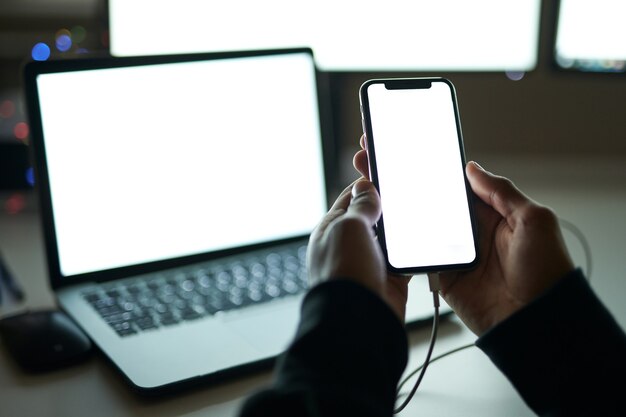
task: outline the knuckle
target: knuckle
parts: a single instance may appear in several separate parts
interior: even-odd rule
[[[368,228],[363,220],[359,218],[350,216],[343,216],[335,222],[332,225],[330,232],[345,235],[343,234],[348,234],[360,233]]]
[[[528,206],[527,206],[523,214],[524,221],[526,224],[539,226],[540,227],[556,227],[558,223],[557,215],[549,207],[533,204]]]
[[[374,198],[375,196],[372,191],[368,191],[366,192],[358,195],[352,200],[351,205],[356,206],[369,208],[376,207],[376,204]]]

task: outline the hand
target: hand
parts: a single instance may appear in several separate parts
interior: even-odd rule
[[[509,179],[496,176],[483,170],[477,163],[469,162],[466,168],[468,179],[476,196],[475,207],[478,224],[479,252],[479,264],[473,271],[449,272],[440,275],[443,298],[475,334],[480,335],[526,305],[547,290],[574,268],[563,241],[556,216],[551,210],[534,202],[517,189]],[[360,150],[354,157],[354,167],[366,177],[368,172],[366,151]],[[364,147],[364,137],[360,146]]]
[[[312,285],[330,279],[346,279],[354,281],[364,286],[382,298],[390,307],[402,322],[404,323],[409,277],[388,276],[383,255],[373,233],[373,226],[380,216],[381,211],[378,193],[370,182],[360,178],[342,192],[327,214],[311,235],[307,255],[307,264]]]
[[[475,204],[479,227],[479,265],[472,271],[441,274],[442,296],[474,333],[480,335],[526,305],[553,286],[575,267],[566,249],[555,214],[548,208],[538,204],[526,196],[508,179],[494,175],[484,170],[476,163],[470,162],[465,169],[473,191],[479,199]]]

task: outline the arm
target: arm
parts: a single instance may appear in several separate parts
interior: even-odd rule
[[[348,280],[335,280],[316,286],[305,298],[302,309],[302,317],[295,340],[278,362],[272,387],[253,396],[246,402],[241,417],[266,416],[341,416],[348,415],[371,416],[391,416],[396,394],[395,389],[407,361],[407,340],[402,326],[390,309],[378,296],[360,285]]]
[[[623,397],[626,390],[626,335],[593,292],[579,270],[574,270],[552,288],[525,307],[485,333],[478,339],[477,344],[509,379],[530,407],[540,416],[626,416],[626,402]]]
[[[379,196],[370,182],[361,180],[344,190],[327,215],[311,235],[307,255],[310,280],[314,286],[304,299],[299,327],[294,341],[278,362],[274,381],[270,388],[256,394],[246,402],[242,411],[242,417],[291,415],[312,416],[338,416],[343,415],[376,416],[392,416],[395,399],[395,388],[407,362],[407,339],[402,325],[408,289],[408,279],[401,277],[388,277],[380,248],[374,238],[372,227],[380,215]]]

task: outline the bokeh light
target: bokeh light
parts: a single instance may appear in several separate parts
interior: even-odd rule
[[[25,174],[25,178],[28,184],[32,187],[34,187],[35,183],[34,171],[33,167],[29,167],[26,171]]]
[[[505,74],[507,78],[513,81],[518,81],[524,78],[525,74],[525,72],[521,71],[506,71]]]
[[[17,214],[24,210],[26,204],[24,196],[20,193],[15,193],[8,198],[5,202],[4,208],[7,214],[13,215]]]
[[[34,61],[46,61],[50,56],[51,51],[49,46],[46,43],[40,42],[36,44],[35,44],[33,48],[32,47],[31,55]]]
[[[55,34],[55,38],[57,38],[63,35],[66,35],[71,37],[71,33],[68,29],[64,28],[62,28],[58,30],[57,31]]]
[[[56,39],[55,44],[57,49],[61,52],[65,52],[71,49],[72,45],[72,40],[70,36],[65,34],[56,37]]]
[[[14,134],[16,138],[23,141],[23,140],[28,139],[27,138],[29,134],[29,127],[27,123],[23,122],[20,122],[15,125],[14,130]]]
[[[12,118],[15,113],[15,105],[13,101],[7,99],[0,103],[0,118],[7,119]]]
[[[108,30],[103,30],[100,37],[101,46],[108,48],[110,39]]]
[[[79,25],[74,27],[71,30],[71,38],[75,44],[78,44],[84,41],[87,35],[87,33],[86,29],[82,26]]]

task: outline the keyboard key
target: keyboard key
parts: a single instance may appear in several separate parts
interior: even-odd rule
[[[164,314],[170,311],[168,305],[160,303],[157,303],[152,307],[152,311],[157,314]]]
[[[93,304],[95,303],[102,298],[101,294],[97,292],[93,292],[91,293],[87,293],[83,294],[84,299],[91,304]]]
[[[151,280],[149,280],[146,284],[149,289],[154,290],[158,290],[161,284],[162,283],[155,279]]]
[[[136,296],[141,293],[144,289],[143,287],[137,284],[133,284],[128,286],[127,285],[126,289],[130,295]]]
[[[274,252],[272,252],[266,256],[266,264],[271,267],[280,267],[282,264],[282,258],[278,253]]]
[[[110,290],[106,291],[107,296],[108,296],[115,299],[116,297],[117,299],[120,295],[120,293],[118,290],[114,289],[115,290]]]
[[[149,329],[157,328],[158,326],[154,321],[152,317],[148,316],[144,317],[138,318],[133,322],[142,330],[146,330]]]
[[[255,288],[253,289],[249,289],[247,294],[249,299],[253,302],[258,302],[264,299],[264,293],[263,293],[261,288]]]
[[[102,308],[110,307],[116,304],[116,300],[112,298],[108,297],[104,297],[95,301],[92,305],[98,310]]]
[[[187,279],[180,283],[180,285],[181,289],[186,292],[190,292],[194,290],[195,286],[195,285],[194,281],[190,279]]]
[[[172,313],[168,312],[158,316],[158,320],[160,324],[164,326],[168,326],[176,324],[180,322]]]
[[[277,285],[269,284],[265,286],[265,293],[269,296],[273,298],[280,296],[280,289]]]
[[[164,304],[171,304],[175,302],[178,298],[175,294],[162,294],[157,298]]]
[[[203,288],[208,288],[212,286],[212,282],[209,275],[203,273],[197,278],[197,282],[200,287]]]
[[[113,306],[98,308],[97,310],[100,315],[104,317],[112,315],[119,314],[124,312],[124,310],[117,305],[113,305]]]
[[[266,270],[265,266],[259,262],[255,262],[250,265],[250,275],[255,278],[262,278],[265,276]]]
[[[282,284],[282,289],[288,293],[291,294],[295,294],[299,292],[300,291],[300,287],[298,285],[295,280],[285,280]]]
[[[247,275],[245,276],[241,275],[237,275],[234,279],[234,285],[239,288],[244,288],[248,286],[248,284],[249,280]]]
[[[186,291],[182,290],[178,292],[177,293],[178,297],[183,298],[181,299],[189,300],[193,298],[196,294],[196,292],[192,291]]]
[[[126,336],[138,333],[130,326],[132,325],[128,322],[119,322],[121,323],[116,323],[112,324],[113,329],[117,332],[118,335],[122,336]]]
[[[136,308],[136,304],[132,302],[128,301],[127,302],[123,302],[121,306],[122,309],[129,312],[134,310]]]
[[[126,312],[126,313],[115,314],[104,317],[107,322],[111,324],[114,323],[122,322],[126,322],[130,321],[132,317],[131,313]]]
[[[192,308],[188,307],[181,311],[181,318],[184,320],[194,320],[202,317],[203,316],[202,312],[200,312]]]

